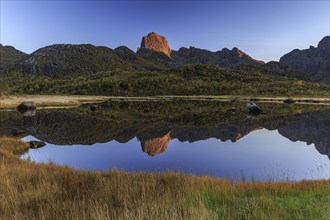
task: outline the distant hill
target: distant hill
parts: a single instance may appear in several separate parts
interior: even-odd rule
[[[260,66],[265,63],[254,59],[235,47],[231,50],[225,48],[220,51],[214,52],[209,51],[204,49],[195,48],[195,47],[186,48],[182,47],[177,51],[172,51],[172,57],[173,61],[177,64],[210,64],[217,65],[221,67],[232,67],[240,65],[255,65]]]
[[[290,67],[275,61],[271,61],[261,66],[263,67],[258,68],[258,70],[264,73],[276,76],[283,76],[291,78],[295,78],[308,81],[311,81],[311,77],[303,71],[290,68]]]
[[[115,49],[114,50],[118,56],[122,59],[121,62],[125,67],[129,66],[130,68],[128,69],[139,70],[147,69],[150,70],[156,70],[160,68],[166,67],[166,65],[161,63],[156,60],[150,59],[147,58],[149,57],[140,56],[133,51],[128,48],[129,47],[124,46],[120,46]]]
[[[6,71],[9,69],[13,68],[14,65],[18,62],[25,58],[28,55],[18,50],[11,46],[3,46],[1,43],[0,45],[0,71]]]
[[[65,44],[57,44],[42,48],[32,53],[15,67],[25,73],[36,74],[41,74],[49,76],[59,78],[67,76],[73,73],[95,73],[101,71],[113,70],[118,68],[126,70],[153,69],[159,67],[158,66],[138,56],[126,47],[119,47],[114,50],[106,47],[99,47],[88,44],[77,45]]]
[[[293,69],[297,70],[302,71],[309,75],[313,81],[320,82],[330,82],[330,36],[326,36],[321,40],[316,48],[311,45],[309,49],[302,50],[296,49],[285,55],[280,58],[280,63],[288,66]]]
[[[193,47],[187,48],[182,47],[177,51],[171,49],[165,37],[157,34],[157,33],[152,32],[142,38],[141,45],[137,50],[137,54],[151,60],[159,62],[168,66],[175,66],[187,64],[208,64],[217,65],[221,67],[233,67],[243,65],[255,65],[259,66],[265,63],[264,62],[256,60],[246,54],[242,51],[235,47],[231,50],[225,48],[220,51],[214,52],[207,50]]]

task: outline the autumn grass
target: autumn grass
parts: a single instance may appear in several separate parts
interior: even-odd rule
[[[18,139],[8,138],[0,138],[0,219],[330,219],[330,181],[305,181],[297,183],[246,183],[234,184],[230,181],[204,176],[191,176],[175,173],[130,173],[113,170],[105,173],[97,172],[76,171],[72,169],[51,164],[37,164],[21,160],[16,156],[29,149],[27,145]]]
[[[21,102],[26,101],[34,101],[39,109],[39,107],[45,108],[50,107],[54,108],[57,107],[76,107],[82,104],[87,103],[93,103],[102,102],[108,100],[108,97],[102,96],[93,96],[65,95],[11,95],[9,96],[0,96],[0,109],[9,108],[16,108]]]

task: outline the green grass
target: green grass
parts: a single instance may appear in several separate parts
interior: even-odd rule
[[[27,145],[18,139],[6,138],[0,138],[0,219],[329,219],[330,215],[329,193],[330,181],[305,181],[297,183],[246,183],[234,184],[230,181],[204,176],[192,176],[175,173],[131,173],[113,170],[108,172],[94,172],[76,171],[66,167],[62,167],[51,164],[36,164],[21,160],[13,153],[17,155],[28,149]]]

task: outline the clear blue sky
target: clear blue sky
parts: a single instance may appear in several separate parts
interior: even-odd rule
[[[0,42],[5,45],[11,45],[22,51],[30,53],[41,47],[57,43],[68,43],[75,44],[88,43],[114,48],[121,45],[125,45],[135,51],[140,44],[142,36],[152,31],[156,32],[166,37],[172,49],[176,50],[183,46],[187,47],[191,46],[216,51],[226,47],[231,48],[236,46],[253,57],[264,61],[277,60],[284,54],[296,48],[304,49],[312,45],[316,46],[319,41],[330,32],[329,16],[330,4],[328,0],[323,1],[204,1],[91,1],[8,1],[1,0],[1,37]]]

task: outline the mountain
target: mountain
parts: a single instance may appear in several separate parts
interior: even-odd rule
[[[168,66],[175,66],[189,64],[208,64],[217,65],[223,67],[233,67],[241,65],[254,65],[261,66],[264,62],[256,60],[246,54],[242,51],[235,47],[231,50],[225,48],[220,51],[214,52],[207,50],[193,47],[187,48],[182,47],[177,51],[171,49],[165,37],[158,34],[154,32],[150,32],[147,36],[143,36],[140,48],[137,49],[137,54],[144,57],[164,64]]]
[[[98,47],[88,44],[79,45],[63,44],[56,44],[39,49],[28,56],[28,58],[19,64],[19,69],[26,73],[35,74],[44,74],[51,77],[64,77],[72,73],[79,73],[94,72],[122,67],[121,60],[112,49],[104,47]]]
[[[0,71],[5,71],[9,69],[18,62],[25,58],[28,55],[18,50],[11,46],[3,46],[1,43],[0,46]]]
[[[100,73],[98,77],[108,77],[108,75],[102,73],[113,70],[120,70],[129,71],[136,70],[140,71],[147,70],[156,70],[160,73],[165,68],[179,67],[192,64],[197,65],[203,64],[225,68],[234,68],[244,74],[256,73],[293,78],[309,81],[326,82],[330,82],[330,60],[329,35],[321,40],[317,48],[312,47],[306,50],[295,50],[283,56],[279,62],[270,62],[265,64],[263,61],[256,60],[239,49],[235,47],[231,50],[227,48],[214,52],[208,50],[191,47],[187,48],[183,47],[176,51],[171,49],[166,38],[154,32],[152,32],[142,38],[141,44],[136,53],[125,46],[121,46],[114,49],[106,47],[87,44],[74,45],[68,44],[57,44],[44,47],[39,49],[31,54],[27,55],[9,46],[1,46],[1,54],[0,73],[7,72],[18,72],[26,74],[45,75],[54,78],[62,79],[79,74],[87,74]],[[207,67],[203,67],[206,72]]]
[[[152,32],[142,38],[141,47],[137,49],[137,54],[146,58],[156,60],[163,63],[169,66],[175,66],[187,64],[208,64],[217,65],[223,67],[231,67],[238,66],[242,64],[249,65],[254,65],[261,66],[264,62],[256,60],[246,54],[242,51],[235,47],[231,50],[225,48],[220,51],[214,52],[207,50],[193,47],[187,48],[182,47],[177,51],[171,49],[165,37],[158,34],[154,32]]]
[[[136,53],[124,46],[117,47],[115,50],[101,46],[96,46],[89,44],[74,45],[70,44],[57,44],[48,46],[41,48],[29,55],[25,55],[21,61],[15,60],[15,65],[12,66],[12,70],[17,70],[24,73],[44,75],[55,78],[64,78],[74,73],[80,74],[89,73],[94,73],[98,72],[118,69],[129,70],[158,70],[163,68],[183,65],[188,64],[211,64],[223,67],[234,67],[242,64],[260,66],[263,62],[255,60],[237,48],[230,49],[225,49],[215,52],[192,47],[188,48],[182,48],[178,51],[171,50],[166,38],[154,32],[152,32],[142,38],[141,46]]]
[[[313,81],[320,82],[330,82],[330,36],[326,36],[321,40],[316,48],[311,45],[309,49],[302,50],[296,49],[285,55],[280,58],[280,63],[288,66],[293,69],[297,70],[302,71],[309,75]]]
[[[249,65],[255,65],[260,66],[265,63],[254,59],[235,47],[231,50],[225,48],[220,51],[214,52],[209,51],[204,49],[195,48],[195,47],[186,48],[182,47],[177,51],[172,51],[172,57],[173,61],[177,64],[207,64],[219,65],[221,67],[230,67],[237,66],[242,64]]]

